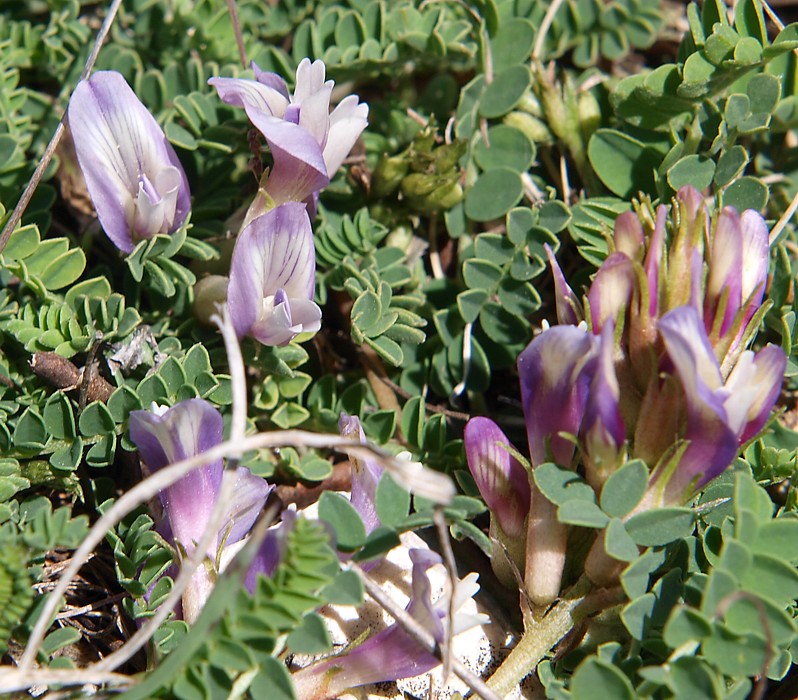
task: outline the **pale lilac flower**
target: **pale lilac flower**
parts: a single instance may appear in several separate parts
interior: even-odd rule
[[[189,399],[169,408],[154,405],[150,410],[133,411],[130,415],[130,435],[151,472],[201,454],[222,442],[223,420],[218,411],[204,399]],[[219,459],[193,470],[159,493],[166,520],[159,529],[166,538],[176,544],[179,552],[192,553],[211,518],[222,485],[223,462]],[[235,544],[248,534],[272,487],[242,466],[235,471],[235,481],[229,504],[223,516],[221,526],[212,540],[207,553],[210,565],[198,567],[183,598],[183,614],[189,622],[195,619],[213,587],[214,578],[208,568],[216,561],[218,548]]]
[[[156,121],[135,95],[120,73],[113,71],[100,71],[77,85],[68,107],[69,123],[79,163],[100,222],[111,241],[124,252],[131,252],[139,241],[160,234],[172,233],[184,222],[190,210],[190,193],[186,177],[174,150]]]
[[[613,238],[616,252],[622,253],[632,260],[639,260],[644,249],[645,237],[640,220],[636,213],[632,211],[628,211],[619,214],[615,221],[614,227]]]
[[[718,363],[699,314],[693,307],[681,307],[666,314],[659,322],[659,327],[668,355],[678,374],[684,391],[687,410],[685,437],[687,446],[672,474],[661,473],[654,476],[661,503],[667,504],[681,503],[726,469],[736,456],[740,446],[762,429],[779,394],[786,365],[786,356],[781,348],[769,345],[757,353],[745,350],[724,383]]]
[[[223,101],[234,106],[243,107],[252,123],[266,138],[274,159],[274,167],[265,185],[266,193],[276,205],[289,201],[309,201],[335,175],[367,124],[368,106],[359,102],[356,96],[350,95],[340,102],[330,114],[329,107],[334,81],[325,81],[325,65],[320,59],[312,63],[304,58],[297,68],[295,91],[290,95],[283,80],[276,74],[262,71],[253,63],[256,80],[216,77],[209,80]]]
[[[300,670],[292,675],[297,696],[306,700],[323,700],[336,698],[347,689],[367,685],[412,677],[428,672],[441,663],[436,657],[422,648],[396,623],[375,634],[351,650]],[[442,561],[439,555],[428,550],[414,549],[409,552],[413,563],[411,599],[406,609],[407,613],[430,632],[439,644],[445,639],[449,600],[446,596],[433,603],[431,586],[428,574],[429,569]],[[471,573],[456,583],[451,607],[457,611],[477,593],[476,574]],[[469,615],[455,612],[452,621],[452,635],[454,636],[489,620],[483,614]]]
[[[352,477],[350,502],[359,514],[365,526],[367,534],[372,532],[381,525],[376,509],[376,490],[383,472],[382,468],[375,460],[358,457],[350,453],[349,460],[352,466]],[[362,444],[366,444],[367,440],[359,418],[342,412],[339,419],[339,430],[342,437],[358,441]]]
[[[315,251],[310,221],[304,205],[297,203],[286,203],[253,220],[240,234],[233,253],[228,290],[227,302],[234,327],[239,338],[249,334],[264,345],[285,345],[300,333],[314,333],[320,329],[321,309],[313,302],[315,279]]]
[[[479,490],[492,515],[496,517],[503,532],[513,538],[523,538],[530,499],[530,491],[528,475],[524,467],[507,449],[512,447],[504,433],[494,421],[485,417],[474,417],[465,425],[464,436],[465,451],[469,468]]]

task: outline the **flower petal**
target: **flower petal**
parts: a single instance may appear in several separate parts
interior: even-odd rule
[[[330,178],[337,172],[350,152],[362,132],[367,126],[369,109],[367,104],[359,103],[357,95],[349,95],[338,104],[330,116],[330,123],[328,136],[324,149],[324,158],[327,168],[327,172]]]
[[[218,411],[204,399],[191,399],[177,404],[160,414],[150,411],[138,410],[130,413],[130,436],[150,470],[155,471],[163,467],[203,453],[222,442],[223,420]],[[200,538],[208,522],[221,486],[223,466],[221,458],[203,467],[193,470],[159,494],[174,538],[188,549]]]
[[[175,152],[155,120],[119,73],[112,71],[99,71],[88,80],[80,81],[73,94],[68,109],[69,122],[79,163],[102,227],[115,245],[126,253],[132,251],[138,238],[148,238],[160,233],[171,233],[184,222],[190,210],[190,195],[187,179]],[[136,231],[136,202],[142,182],[159,183],[160,173],[172,168],[178,175],[169,174],[170,201],[159,216],[143,216]],[[150,199],[155,204],[164,194],[155,183]]]
[[[352,478],[350,502],[354,506],[364,523],[367,535],[382,524],[376,512],[376,490],[384,469],[375,460],[369,459],[362,459],[349,453],[349,459],[352,466]],[[357,440],[363,444],[367,443],[366,437],[358,417],[349,415],[342,411],[339,420],[339,430],[342,437],[353,440]]]
[[[208,80],[208,84],[215,88],[219,97],[223,102],[232,106],[243,108],[253,108],[272,116],[282,118],[289,103],[287,95],[282,94],[270,84],[266,84],[262,81],[237,78],[214,77]]]
[[[267,140],[274,159],[274,166],[267,180],[266,189],[276,205],[288,202],[302,202],[330,183],[321,147],[312,134],[300,126],[269,115],[259,109],[247,108],[247,113],[250,120],[261,132]]]
[[[482,496],[491,512],[495,515],[503,531],[511,537],[523,538],[525,520],[529,509],[530,497],[529,479],[526,470],[506,448],[511,447],[511,443],[495,422],[485,417],[474,417],[465,425],[464,440],[468,466]]]
[[[609,321],[615,322],[622,311],[630,305],[635,283],[635,275],[632,262],[624,253],[613,253],[601,265],[591,285],[588,295],[593,333],[598,335],[605,324]]]
[[[567,282],[552,250],[546,242],[544,248],[550,265],[555,286],[555,297],[558,323],[562,325],[576,325],[584,319],[584,313],[581,303]]]
[[[573,326],[555,326],[538,335],[519,356],[518,363],[522,399],[532,464],[536,466],[547,460],[547,442],[556,463],[565,466],[570,465],[574,452],[574,443],[558,434],[562,432],[577,435],[581,424],[595,360],[595,338],[581,328]]]
[[[273,312],[275,295],[282,289],[291,304],[299,301],[312,302],[315,283],[315,253],[310,222],[304,205],[297,203],[286,203],[255,219],[241,232],[233,253],[228,291],[228,305],[236,332],[242,338],[264,317],[264,301],[271,299],[269,313]],[[284,323],[274,322],[274,328],[282,327],[291,328],[296,324],[286,315],[289,309],[284,308],[277,311]],[[301,321],[313,321],[309,310],[299,305]],[[320,319],[320,312],[315,322]]]

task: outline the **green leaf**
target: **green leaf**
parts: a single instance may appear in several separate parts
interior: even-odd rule
[[[323,588],[320,595],[329,603],[335,605],[361,605],[364,600],[364,586],[359,576],[353,571],[341,571],[332,582]]]
[[[477,319],[481,310],[482,306],[488,298],[488,292],[484,289],[470,289],[460,293],[457,297],[457,306],[461,316],[466,323],[474,323]],[[495,268],[491,267],[489,273],[491,276],[495,274]],[[469,275],[475,274],[471,271]]]
[[[493,291],[501,279],[502,275],[502,269],[497,265],[488,261],[473,259],[469,259],[464,262],[463,267],[463,277],[466,284],[469,288],[479,290],[484,293]],[[466,297],[465,313],[470,316],[470,308],[472,308],[475,297]]]
[[[286,643],[289,649],[295,653],[317,655],[330,650],[332,643],[324,620],[315,612],[307,613],[298,626],[287,636]]]
[[[513,127],[500,124],[489,128],[487,132],[488,143],[479,135],[474,148],[474,159],[483,170],[489,170],[502,167],[521,173],[526,171],[534,160],[536,152],[534,145],[521,131]]]
[[[53,437],[57,439],[70,439],[75,437],[75,420],[71,403],[67,397],[61,392],[57,392],[48,399],[45,405],[43,413],[43,419],[47,432]]]
[[[114,430],[115,424],[114,419],[106,405],[98,401],[95,401],[87,406],[81,414],[78,423],[81,434],[88,437],[105,434]]]
[[[319,518],[330,524],[335,532],[337,545],[341,551],[353,551],[363,545],[366,539],[366,531],[359,514],[347,499],[336,492],[324,491],[319,500]]]
[[[520,201],[523,194],[523,187],[521,179],[517,172],[505,167],[498,167],[481,174],[472,187],[465,194],[465,212],[467,217],[473,221],[483,222],[501,218]]]
[[[588,156],[592,167],[605,186],[613,193],[627,199],[639,191],[654,193],[654,173],[658,168],[661,158],[638,139],[613,129],[602,128],[597,130],[590,139],[588,146]]]
[[[251,697],[269,698],[269,700],[297,700],[290,674],[285,664],[280,660],[274,657],[267,657],[261,663],[261,669],[250,684],[249,693]]]
[[[711,635],[713,630],[709,620],[697,610],[681,605],[674,610],[665,626],[663,633],[664,641],[672,648],[677,648],[689,642],[700,641]]]
[[[731,183],[723,192],[723,204],[726,206],[733,206],[740,211],[744,211],[747,209],[753,209],[757,211],[763,211],[767,205],[769,194],[768,186],[758,179],[750,176],[744,176]]]
[[[595,503],[585,500],[575,499],[567,501],[559,506],[557,515],[558,521],[567,524],[600,529],[607,526],[609,519],[600,509]]]
[[[383,335],[376,338],[365,338],[365,343],[374,349],[384,360],[397,367],[401,365],[404,357],[404,354],[399,344],[390,338]]]
[[[575,700],[595,700],[599,698],[604,698],[616,700],[634,700],[634,694],[632,686],[628,678],[612,664],[594,657],[587,657],[577,668],[571,681],[571,697]]]
[[[17,448],[25,450],[33,450],[38,451],[42,449],[47,440],[47,434],[45,424],[41,416],[29,407],[23,413],[17,422],[13,435],[14,444]]]
[[[715,172],[715,164],[711,159],[696,154],[683,157],[669,169],[667,175],[668,183],[675,191],[686,185],[691,185],[697,189],[702,190],[710,186]]]
[[[692,510],[688,508],[670,507],[641,512],[631,517],[626,523],[626,530],[632,538],[638,545],[647,547],[664,545],[690,535],[694,527],[694,515]]]
[[[524,65],[514,65],[494,75],[493,81],[486,86],[479,103],[479,114],[487,119],[500,117],[512,110],[530,86],[532,80],[530,70]]]
[[[627,532],[621,520],[616,517],[610,520],[605,532],[605,550],[609,556],[617,560],[625,562],[629,562],[633,561],[639,557],[640,553],[637,546]]]
[[[595,492],[578,474],[571,470],[562,468],[553,463],[544,463],[535,468],[532,473],[535,483],[540,491],[548,500],[557,505],[561,505],[572,500],[576,500],[582,503],[588,502],[595,503]]]
[[[76,627],[66,626],[57,629],[46,636],[41,646],[41,651],[48,657],[60,649],[75,643],[81,638],[81,633]]]
[[[387,474],[383,474],[377,486],[375,498],[376,511],[380,521],[383,526],[393,527],[397,526],[408,516],[411,500],[410,493],[403,487],[399,485]]]
[[[747,164],[749,159],[747,151],[741,145],[735,145],[723,153],[718,160],[714,176],[714,184],[718,187],[723,187],[739,176]]]
[[[532,23],[525,18],[517,17],[512,17],[503,20],[496,35],[490,41],[493,64],[495,70],[500,71],[518,64],[523,64],[529,59],[536,35],[536,30]]]
[[[702,645],[702,652],[707,661],[715,665],[722,673],[734,677],[758,675],[762,669],[766,659],[767,650],[764,642],[750,635],[741,636],[733,634],[724,625],[716,624],[714,634],[706,639]]]
[[[611,517],[621,518],[629,514],[640,501],[644,494],[648,485],[649,472],[646,464],[641,460],[632,460],[611,475],[602,488],[600,503],[602,510]]]

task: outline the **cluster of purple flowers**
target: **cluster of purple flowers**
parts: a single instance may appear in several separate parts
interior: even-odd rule
[[[767,280],[768,230],[762,217],[752,209],[741,214],[727,206],[711,217],[699,192],[686,186],[675,197],[669,233],[667,206],[661,205],[653,216],[644,208],[617,217],[610,253],[599,269],[582,304],[567,283],[553,255],[548,251],[554,275],[559,325],[544,329],[517,358],[531,469],[549,460],[567,468],[582,468],[587,481],[599,495],[608,477],[628,459],[643,459],[650,467],[649,487],[634,512],[685,503],[733,462],[741,446],[762,430],[778,397],[787,360],[781,348],[768,345],[756,353],[747,349],[766,309],[762,303]],[[492,534],[503,546],[493,564],[506,581],[510,563],[524,574],[528,596],[540,606],[557,597],[565,558],[567,527],[557,521],[555,506],[540,493],[500,428],[488,418],[473,418],[466,427],[465,438],[469,466],[493,515]]]
[[[314,333],[320,329],[321,309],[314,303],[315,253],[311,226],[320,190],[328,185],[367,124],[368,106],[359,102],[357,96],[348,96],[329,112],[333,81],[325,80],[324,62],[304,59],[297,69],[295,90],[291,95],[284,80],[276,74],[262,71],[253,63],[256,80],[217,77],[209,80],[225,103],[242,108],[269,145],[274,164],[261,180],[259,192],[248,212],[234,250],[225,297],[238,337],[250,335],[265,345],[284,345],[301,333]],[[190,211],[190,194],[186,176],[175,153],[160,127],[119,73],[102,70],[78,85],[69,104],[68,116],[77,156],[101,225],[114,244],[124,252],[132,252],[138,242],[160,234],[171,234],[186,222]]]

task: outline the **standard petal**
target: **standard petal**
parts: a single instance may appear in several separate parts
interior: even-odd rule
[[[154,471],[187,458],[201,454],[222,441],[223,421],[218,411],[206,401],[201,399],[191,399],[180,403],[160,414],[150,411],[133,411],[130,415],[130,436],[150,470]],[[190,472],[171,486],[159,493],[174,538],[189,549],[201,536],[208,522],[221,485],[223,467],[221,459]]]
[[[228,305],[236,332],[241,337],[250,333],[266,344],[283,344],[290,341],[297,333],[305,331],[315,332],[320,326],[321,311],[312,301],[315,284],[315,253],[310,222],[304,205],[297,203],[286,203],[255,219],[242,231],[233,253],[228,291]]]
[[[538,335],[518,357],[518,367],[525,420],[532,463],[535,467],[548,459],[548,447],[555,461],[562,466],[570,465],[574,452],[574,442],[561,436],[561,432],[577,435],[581,424],[595,360],[595,337],[576,326],[555,326]]]
[[[767,280],[769,249],[769,234],[766,222],[759,213],[754,210],[750,209],[743,212],[741,216],[741,229],[743,242],[742,259],[742,298],[745,303],[753,293],[757,292],[751,301],[753,306],[758,307],[764,294]]]
[[[633,260],[639,260],[638,256],[641,252],[644,244],[644,232],[639,218],[635,212],[631,211],[622,213],[615,219],[614,232],[614,240],[616,252],[623,253]]]
[[[224,522],[227,524],[222,527],[222,533],[226,533],[225,545],[230,545],[240,541],[251,529],[273,488],[261,477],[255,476],[248,468],[238,467],[234,475],[235,481],[228,508],[225,514]]]
[[[289,103],[288,97],[269,84],[262,81],[237,78],[214,77],[208,80],[208,84],[214,87],[222,101],[232,106],[243,108],[252,108],[274,117],[282,118]]]
[[[733,207],[724,207],[719,214],[714,232],[704,299],[704,314],[706,326],[709,332],[715,324],[720,323],[718,335],[724,335],[729,328],[742,302],[743,249],[744,243],[740,217]],[[720,303],[725,297],[725,309],[722,319],[716,319]]]
[[[311,62],[309,58],[304,58],[297,67],[295,88],[293,94],[292,102],[302,105],[306,99],[320,91],[325,84],[326,67],[321,59]]]
[[[599,269],[591,285],[588,295],[593,333],[598,335],[606,322],[610,321],[615,322],[622,311],[628,307],[631,301],[635,282],[635,275],[632,260],[623,253],[613,253],[604,262]]]
[[[175,152],[155,120],[139,100],[121,75],[113,71],[101,71],[78,84],[70,101],[68,115],[78,160],[101,225],[116,246],[126,252],[132,251],[138,238],[147,238],[159,233],[170,233],[181,225],[190,211],[190,194],[186,177]],[[177,171],[179,183],[172,195],[174,210],[173,216],[161,217],[159,229],[135,230],[136,202],[140,187],[144,182],[157,183],[161,171],[171,167]],[[164,193],[159,193],[150,200],[159,200]]]
[[[530,499],[529,479],[526,470],[508,450],[511,444],[503,432],[494,421],[484,417],[475,417],[467,422],[464,432],[464,442],[468,466],[480,492],[488,507],[498,520],[502,529],[509,537],[523,538]]]
[[[380,526],[381,522],[376,512],[376,490],[383,473],[382,467],[374,459],[363,459],[349,453],[349,459],[352,466],[352,480],[350,501],[357,511],[364,523],[368,534]],[[366,444],[367,441],[359,419],[342,412],[339,419],[339,430],[342,437]]]
[[[591,470],[597,477],[600,484],[604,479],[614,467],[626,436],[625,428],[619,408],[620,390],[614,364],[614,324],[608,322],[602,331],[599,343],[598,360],[586,404],[582,428],[582,437],[586,456]]]
[[[768,345],[754,355],[749,350],[743,353],[727,380],[726,387],[730,395],[726,401],[727,413],[744,407],[745,413],[738,422],[741,428],[738,432],[740,443],[745,443],[761,431],[768,419],[775,403],[780,394],[787,362],[787,358],[782,348],[772,345]]]
[[[357,96],[350,95],[338,104],[330,116],[330,124],[328,136],[324,149],[324,159],[326,163],[328,175],[331,179],[341,166],[353,147],[358,138],[367,125],[369,108],[367,104],[359,103]]]

